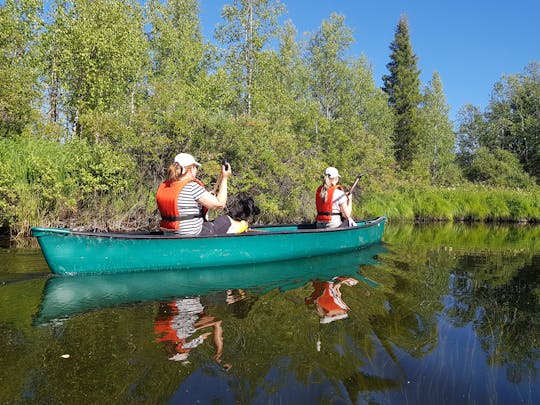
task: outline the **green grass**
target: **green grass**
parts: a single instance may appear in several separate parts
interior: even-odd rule
[[[530,191],[511,189],[468,185],[463,187],[449,188],[429,188],[407,189],[403,188],[388,192],[375,193],[371,195],[365,195],[355,204],[355,215],[362,217],[377,215],[386,215],[390,220],[405,221],[429,221],[514,222],[540,222],[540,193],[538,189]]]

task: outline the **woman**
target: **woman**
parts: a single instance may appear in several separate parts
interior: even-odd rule
[[[233,221],[230,217],[223,215],[210,222],[204,220],[207,210],[223,209],[227,201],[227,182],[232,172],[229,163],[224,164],[221,169],[221,180],[217,195],[210,193],[196,176],[200,165],[191,154],[181,153],[175,157],[173,164],[168,168],[167,179],[159,186],[156,196],[158,206],[162,219],[159,226],[166,232],[172,232],[184,235],[220,235],[228,233],[240,233],[247,229],[247,221]]]
[[[345,193],[342,186],[338,184],[340,177],[338,170],[334,167],[328,167],[324,172],[324,177],[323,184],[318,187],[316,194],[316,205],[317,211],[316,224],[317,228],[336,228],[342,226],[356,226],[351,217],[352,209],[352,199],[349,195]]]

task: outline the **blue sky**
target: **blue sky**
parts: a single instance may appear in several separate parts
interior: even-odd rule
[[[381,77],[388,72],[385,65],[389,62],[389,50],[400,15],[404,14],[408,17],[411,42],[418,61],[422,84],[427,84],[436,70],[440,75],[450,110],[450,118],[454,119],[460,107],[467,103],[474,104],[483,110],[488,104],[494,84],[504,76],[522,73],[529,62],[540,61],[540,0],[441,0],[389,0],[385,1],[371,0],[281,0],[288,10],[285,19],[290,19],[297,28],[300,36],[306,32],[314,32],[333,11],[344,15],[346,24],[353,29],[355,42],[350,51],[351,56],[365,55],[372,64],[377,85],[381,85]],[[220,14],[223,5],[231,4],[233,0],[201,0],[201,22],[205,38],[211,41],[215,25],[221,21]]]

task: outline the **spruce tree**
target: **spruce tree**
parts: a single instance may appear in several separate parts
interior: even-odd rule
[[[396,115],[396,123],[394,131],[394,144],[396,160],[403,170],[410,167],[416,152],[420,128],[418,106],[421,100],[421,96],[419,88],[420,82],[419,78],[420,72],[417,67],[417,57],[413,52],[409,34],[408,21],[406,17],[402,15],[396,29],[394,39],[390,46],[391,52],[390,61],[386,66],[390,73],[383,77],[383,89],[388,95],[389,106],[393,109]]]

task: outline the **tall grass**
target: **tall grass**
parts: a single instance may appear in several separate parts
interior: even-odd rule
[[[140,227],[141,223],[148,225],[148,211],[154,208],[155,202],[150,206],[148,199],[148,188],[137,181],[137,172],[129,157],[109,146],[89,145],[83,142],[55,143],[33,138],[20,137],[16,139],[0,139],[0,226],[9,228],[12,236],[27,237],[32,226],[75,226],[82,225],[102,229],[118,227]],[[131,221],[131,226],[126,222]]]
[[[475,221],[498,222],[540,222],[540,189],[529,190],[509,189],[468,185],[457,188],[428,188],[408,189],[402,188],[385,192],[363,195],[355,205],[355,215],[363,217],[385,214],[390,220],[407,221]]]

